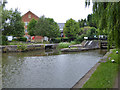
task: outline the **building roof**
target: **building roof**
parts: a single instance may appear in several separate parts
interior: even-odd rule
[[[30,22],[34,17],[35,20],[39,20],[39,17],[30,11],[29,11],[22,16],[22,21],[25,22]]]
[[[29,11],[22,16],[22,17],[29,13],[33,14],[34,15],[39,18],[39,17],[32,12],[30,11]]]
[[[62,29],[63,31],[63,28],[65,24],[66,23],[58,23],[58,25],[61,31]]]

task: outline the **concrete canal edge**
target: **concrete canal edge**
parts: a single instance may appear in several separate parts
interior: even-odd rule
[[[62,51],[60,52],[78,52],[82,51],[95,50],[100,48],[65,48],[60,50]]]
[[[4,52],[2,53],[11,52],[23,52],[27,51],[40,50],[49,49],[47,48],[52,49],[53,49],[57,47],[57,44],[35,44],[31,45],[12,45],[0,46],[0,51]]]
[[[91,76],[95,71],[100,64],[101,61],[106,61],[108,56],[108,55],[112,53],[112,50],[109,51],[111,52],[107,52],[100,61],[95,64],[83,77],[73,86],[71,90],[74,90],[74,88],[82,88],[85,83],[89,80]]]

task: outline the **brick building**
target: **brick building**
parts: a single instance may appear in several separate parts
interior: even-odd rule
[[[39,18],[39,17],[30,11],[27,12],[27,13],[22,16],[22,21],[24,22],[25,26],[24,27],[25,31],[25,35],[28,35],[27,28],[28,23],[34,18],[36,20],[40,19]]]
[[[31,40],[32,37],[29,35],[28,36],[27,26],[30,21],[34,18],[36,20],[40,19],[39,18],[39,17],[30,11],[27,12],[27,13],[22,16],[22,21],[24,22],[25,26],[24,25],[25,33],[24,37],[25,37],[29,40]],[[35,36],[34,40],[31,41],[35,42],[43,42],[43,37],[41,36]]]

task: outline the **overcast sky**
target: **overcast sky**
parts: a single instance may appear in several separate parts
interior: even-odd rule
[[[85,7],[85,0],[6,0],[9,2],[6,4],[6,8],[9,9],[14,8],[12,9],[18,8],[21,13],[21,15],[23,15],[30,10],[31,11],[39,17],[43,15],[45,15],[45,17],[53,18],[57,23],[65,23],[66,21],[67,20],[71,18],[72,18],[77,21],[80,19],[83,19],[87,17],[87,15],[92,13],[92,5],[86,8]]]

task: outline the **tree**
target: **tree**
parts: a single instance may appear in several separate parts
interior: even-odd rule
[[[79,26],[77,22],[71,18],[72,19],[68,19],[70,20],[66,21],[65,25],[64,30],[63,30],[65,34],[69,39],[70,41],[75,39],[77,35],[79,32]]]
[[[3,9],[4,8],[6,3],[7,3],[7,0],[2,0],[4,1],[1,0],[0,3],[0,7],[1,5]]]
[[[87,37],[94,38],[95,35],[97,35],[97,31],[95,27],[91,27],[88,31],[87,29],[86,35]]]
[[[48,36],[49,26],[49,24],[47,20],[43,15],[42,17],[40,17],[36,25],[35,29],[36,31],[35,30],[35,35],[44,36]]]
[[[56,37],[60,36],[60,32],[58,24],[51,18],[47,18],[47,19],[49,23],[49,32],[48,30],[49,34],[48,32],[48,37],[52,38],[56,38]]]
[[[2,21],[3,29],[2,34],[6,36],[9,35],[11,35],[16,37],[20,37],[24,35],[24,24],[21,19],[22,19],[22,18],[19,11],[18,11],[16,8],[14,12],[11,8],[11,10],[3,10],[2,17]]]
[[[3,27],[2,24],[2,15],[4,8],[5,10],[5,4],[8,2],[5,0],[3,0],[3,2],[0,0],[0,46],[2,43],[2,39],[3,41],[2,34]],[[4,41],[6,41],[5,39]]]
[[[94,15],[93,14],[89,14],[87,17],[87,23],[90,27],[94,27],[97,28],[96,25],[94,18]]]
[[[35,36],[35,27],[37,23],[38,22],[34,19],[32,19],[29,23],[27,27],[28,27],[28,34],[32,36]]]
[[[103,32],[107,33],[108,37],[108,44],[110,45],[114,43],[116,46],[116,47],[120,49],[120,2],[100,2],[102,3],[98,2],[94,2],[93,5],[93,14],[96,20],[95,23],[96,21],[97,27],[98,27],[100,31],[98,32],[105,33]]]
[[[79,26],[80,28],[86,26],[87,24],[86,19],[80,19],[82,20],[78,20]]]
[[[35,34],[35,35],[46,36],[50,38],[58,37],[60,33],[59,28],[56,22],[51,18],[46,18],[43,16],[41,17],[40,17],[37,24],[36,23],[35,31],[36,29]]]

